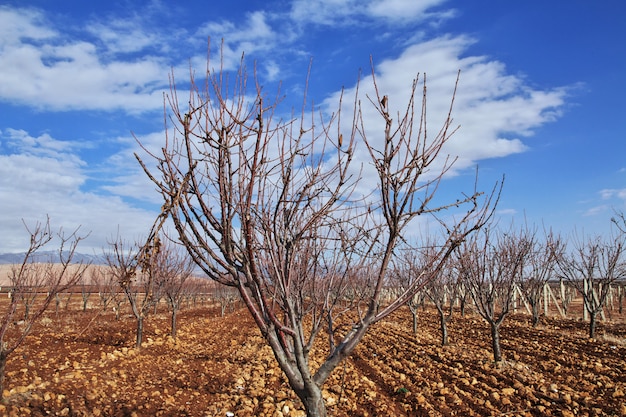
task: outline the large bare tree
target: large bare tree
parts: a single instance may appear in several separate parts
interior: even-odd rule
[[[2,398],[4,385],[5,369],[8,358],[21,344],[31,332],[35,323],[43,314],[58,294],[73,286],[81,279],[88,265],[83,263],[73,264],[73,259],[77,245],[86,236],[78,236],[78,228],[67,236],[61,228],[56,235],[60,243],[56,255],[42,258],[40,252],[56,239],[51,230],[49,219],[44,223],[38,223],[31,227],[25,226],[31,241],[21,264],[14,265],[9,274],[11,299],[0,319],[0,401]],[[24,307],[21,315],[17,321],[15,316],[20,313],[20,303]]]
[[[169,114],[166,138],[160,151],[150,153],[157,168],[152,168],[138,156],[139,161],[164,198],[163,210],[170,215],[180,238],[197,265],[213,280],[237,289],[290,384],[311,417],[327,415],[321,387],[338,364],[349,356],[370,327],[409,301],[427,280],[418,280],[388,301],[388,270],[398,248],[409,240],[404,239],[407,227],[416,216],[430,214],[444,226],[449,236],[425,269],[435,273],[466,236],[483,225],[494,204],[493,193],[485,195],[474,190],[449,204],[435,204],[433,199],[452,161],[439,154],[452,133],[450,114],[437,136],[429,137],[425,126],[426,88],[423,83],[423,103],[415,103],[421,87],[417,80],[409,87],[410,99],[402,111],[392,113],[390,100],[377,91],[369,101],[379,115],[382,127],[377,140],[369,136],[358,93],[354,99],[354,112],[347,128],[342,125],[341,102],[336,113],[325,118],[303,105],[301,114],[284,121],[277,117],[278,100],[269,100],[255,76],[248,76],[243,62],[232,79],[226,71],[207,69],[206,80],[197,84],[192,74],[190,94],[183,109],[173,80],[168,98]],[[372,194],[363,198],[354,190],[370,187],[361,181],[360,167],[350,166],[359,146],[369,155],[377,183]],[[315,370],[310,356],[320,345],[313,342],[326,329],[329,350],[317,352],[323,359]],[[461,205],[461,215],[456,219],[441,212]],[[350,314],[341,315],[342,323],[329,320],[350,305]],[[247,88],[250,81],[254,84],[252,94]]]
[[[611,285],[626,277],[626,234],[621,234],[608,238],[603,238],[599,236],[573,239],[573,248],[558,259],[559,275],[577,290],[583,297],[584,307],[589,315],[589,337],[594,339],[596,331],[596,319],[598,314],[602,312],[611,289]]]

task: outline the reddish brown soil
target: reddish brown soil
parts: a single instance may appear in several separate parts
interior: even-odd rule
[[[96,316],[95,309],[85,313],[72,311],[51,312],[9,359],[1,415],[18,416],[225,416],[228,410],[238,416],[304,416],[301,406],[287,385],[268,348],[244,309],[220,318],[218,309],[198,308],[180,313],[178,340],[168,337],[169,321],[166,312],[147,318],[144,345],[140,350],[133,349],[135,321],[126,315],[119,322],[109,313]],[[488,326],[475,316],[454,317],[450,327],[451,345],[438,347],[439,333],[435,313],[429,310],[420,313],[419,335],[412,335],[410,314],[403,309],[385,322],[375,327],[345,364],[338,367],[325,386],[324,395],[332,416],[626,416],[626,326],[619,316],[613,315],[619,322],[600,323],[598,339],[591,340],[586,337],[586,324],[579,320],[544,318],[539,328],[530,328],[526,315],[515,315],[504,321],[502,333],[505,362],[497,365],[492,362]]]

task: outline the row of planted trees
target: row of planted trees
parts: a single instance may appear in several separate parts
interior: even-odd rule
[[[522,302],[531,314],[532,325],[537,326],[543,306],[545,311],[550,296],[555,297],[548,286],[550,281],[559,283],[561,304],[566,308],[574,294],[582,297],[585,316],[589,318],[589,337],[594,339],[596,332],[597,316],[602,313],[612,288],[623,284],[626,279],[626,234],[619,230],[614,237],[602,237],[598,236],[572,239],[570,247],[562,238],[551,233],[538,234],[535,230],[524,228],[517,230],[510,228],[505,231],[489,225],[462,243],[448,260],[446,264],[408,304],[413,316],[413,329],[417,332],[417,307],[429,300],[435,307],[439,316],[442,346],[448,344],[448,326],[456,305],[460,306],[462,315],[469,300],[476,312],[488,323],[491,333],[494,361],[501,361],[500,334],[501,325],[510,312]],[[408,252],[399,262],[394,281],[402,287],[423,276],[433,252],[429,246],[422,250]]]
[[[96,293],[99,300],[94,317],[81,333],[85,332],[101,314],[113,308],[118,320],[123,309],[127,308],[137,321],[136,347],[141,347],[144,320],[152,310],[155,314],[159,304],[164,300],[171,315],[171,336],[175,338],[177,330],[177,315],[184,303],[195,306],[198,298],[220,304],[222,313],[237,300],[236,293],[216,286],[213,282],[194,276],[193,264],[187,254],[171,241],[162,244],[159,235],[153,234],[153,239],[146,244],[125,245],[121,239],[114,241],[105,252],[106,266],[74,261],[78,244],[87,236],[79,234],[80,228],[68,234],[61,229],[54,234],[48,219],[44,222],[26,226],[30,244],[23,256],[21,263],[12,265],[1,289],[8,298],[2,302],[0,320],[0,401],[2,396],[6,362],[9,357],[32,331],[38,320],[55,304],[57,315],[63,300],[67,309],[73,296],[80,293],[80,310],[84,313],[89,310],[90,298]]]
[[[236,292],[216,285],[211,281],[198,277],[194,270],[195,266],[188,254],[172,241],[162,240],[157,234],[152,241],[142,246],[137,244],[128,247],[121,239],[110,244],[111,250],[105,254],[107,267],[97,269],[98,280],[104,284],[104,289],[100,296],[116,302],[116,310],[119,314],[121,303],[128,302],[129,308],[137,323],[136,336],[136,347],[141,347],[142,341],[144,320],[151,312],[155,312],[161,300],[165,301],[171,316],[171,336],[176,339],[177,329],[177,315],[185,302],[195,305],[198,297],[220,304],[221,314],[224,315],[227,308],[231,307],[240,298]]]

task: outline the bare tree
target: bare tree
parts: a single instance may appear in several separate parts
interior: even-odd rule
[[[181,307],[182,300],[184,299],[187,280],[192,276],[193,268],[193,262],[186,252],[182,253],[172,242],[165,240],[160,250],[157,252],[152,260],[152,272],[154,276],[155,286],[161,289],[163,296],[165,297],[171,313],[171,336],[176,339],[177,329],[177,314]]]
[[[214,299],[218,301],[220,305],[220,311],[222,318],[225,314],[228,307],[232,310],[233,305],[240,297],[239,293],[236,288],[221,285],[216,288],[214,294]]]
[[[423,250],[411,250],[407,251],[398,258],[393,269],[390,272],[394,284],[401,292],[413,285],[419,285],[419,281],[426,281],[430,276],[427,270],[425,270],[431,261],[427,258],[428,246]],[[428,295],[428,287],[436,281],[437,277],[434,277],[425,287],[425,289],[416,293],[406,304],[412,316],[412,329],[414,334],[418,334],[418,311],[420,307],[424,307],[425,302]]]
[[[98,288],[97,281],[99,274],[99,266],[90,266],[88,273],[84,274],[79,281],[81,291],[82,307],[82,311],[85,312],[87,311],[88,301],[92,294],[94,289]]]
[[[434,279],[430,281],[426,287],[426,294],[436,307],[439,317],[441,336],[441,345],[445,346],[449,344],[448,329],[448,324],[452,317],[457,296],[456,289],[456,284],[458,281],[458,268],[454,268],[454,259],[450,258],[446,268],[441,270]]]
[[[532,319],[531,318],[532,326],[536,327],[539,322],[540,314],[540,308],[544,295],[545,288],[549,279],[553,277],[558,258],[562,255],[564,244],[561,238],[555,235],[551,232],[546,233],[545,239],[541,241],[536,238],[536,231],[528,231],[527,233],[529,248],[529,252],[524,260],[524,264],[521,269],[519,279],[519,286],[525,299],[530,306]]]
[[[516,283],[519,277],[525,257],[528,255],[530,246],[527,237],[522,233],[500,233],[496,236],[496,230],[492,228],[484,228],[482,233],[474,235],[471,240],[462,245],[458,258],[464,282],[469,290],[477,311],[490,325],[494,362],[502,362],[502,354],[500,340],[500,327],[510,311]]]
[[[137,244],[130,245],[118,239],[110,243],[112,251],[104,255],[118,284],[125,295],[137,323],[136,334],[136,347],[141,348],[143,336],[144,321],[154,304],[153,291],[155,283],[153,271],[153,263],[160,250],[160,240],[156,237],[153,244],[147,244],[141,247]]]
[[[91,276],[92,282],[96,285],[100,302],[100,306],[102,307],[102,311],[106,311],[109,305],[117,299],[121,290],[112,269],[109,267],[94,266],[91,270]]]
[[[621,234],[604,241],[600,236],[591,237],[587,239],[574,239],[573,250],[559,258],[558,263],[560,276],[580,292],[583,298],[584,306],[589,315],[589,337],[594,339],[596,331],[596,317],[603,309],[612,284],[616,281],[626,277],[626,262],[624,258],[626,247],[626,235]]]
[[[49,219],[44,223],[37,223],[33,228],[25,227],[30,237],[30,243],[21,264],[13,267],[9,275],[11,286],[11,300],[0,319],[0,399],[2,399],[4,385],[5,369],[8,358],[32,331],[33,326],[46,310],[59,293],[74,285],[79,281],[88,265],[80,263],[72,265],[72,261],[77,245],[86,237],[78,235],[78,228],[67,236],[62,229],[56,235],[60,241],[57,257],[52,256],[48,258],[49,262],[42,263],[38,256],[41,250],[54,240],[55,236],[51,232]],[[18,309],[21,300],[25,313],[20,321],[13,326]]]
[[[435,214],[452,207],[467,206],[463,216],[447,223],[448,238],[427,268],[434,274],[457,245],[471,232],[480,228],[491,212],[492,199],[475,191],[449,205],[432,205],[437,188],[452,162],[437,156],[452,133],[450,116],[437,137],[427,137],[425,126],[425,100],[416,121],[414,98],[419,85],[415,80],[407,107],[394,118],[389,111],[389,100],[378,93],[371,101],[384,123],[384,145],[380,149],[368,138],[357,94],[352,126],[348,131],[341,128],[341,111],[317,123],[314,110],[308,120],[304,105],[301,116],[288,121],[276,120],[276,102],[269,103],[258,82],[252,100],[246,90],[248,78],[243,62],[232,84],[226,72],[209,69],[202,91],[192,77],[188,108],[182,110],[173,81],[168,103],[174,128],[169,129],[160,153],[151,153],[157,168],[152,170],[138,157],[149,178],[157,185],[180,238],[197,265],[214,281],[236,288],[296,394],[301,399],[309,417],[327,415],[321,387],[338,364],[348,357],[371,326],[402,306],[420,290],[426,280],[421,280],[382,305],[390,264],[408,226],[417,215]],[[366,203],[353,193],[360,179],[350,167],[358,141],[369,155],[378,178],[377,194]],[[353,288],[345,283],[357,274],[369,284],[366,296],[353,304],[351,325],[328,323],[336,310],[345,308],[338,293]],[[311,367],[310,355],[321,328],[327,328],[330,348],[318,369]]]

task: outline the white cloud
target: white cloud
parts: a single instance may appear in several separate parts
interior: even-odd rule
[[[450,12],[434,13],[430,13],[429,10],[445,2],[445,0],[384,0],[380,1],[370,1],[367,6],[367,14],[374,17],[383,18],[395,21],[413,21],[436,17],[442,18],[451,16]]]
[[[603,200],[607,200],[616,198],[622,200],[626,203],[626,188],[622,188],[624,189],[604,189],[600,191],[600,195]]]
[[[162,106],[162,92],[167,86],[168,65],[164,59],[150,55],[132,58],[120,58],[107,63],[103,60],[96,44],[82,40],[65,40],[45,21],[40,13],[22,9],[4,9],[0,10],[0,31],[0,44],[5,45],[0,50],[0,100],[27,105],[43,110],[94,109],[110,110],[121,109],[135,113],[157,109]],[[132,49],[130,39],[142,38],[136,48],[149,41],[150,37],[142,36],[137,29],[125,33],[117,33],[113,42],[114,49],[108,52]],[[103,37],[112,36],[110,31],[103,31]],[[11,30],[6,31],[6,24]]]
[[[419,74],[421,80],[426,72],[427,96],[427,118],[428,134],[432,138],[439,132],[448,113],[458,71],[462,71],[452,114],[453,120],[452,127],[461,126],[445,147],[442,156],[459,157],[453,173],[476,164],[481,159],[501,157],[525,151],[528,146],[519,138],[532,135],[533,130],[555,118],[564,102],[566,90],[537,91],[526,86],[522,78],[507,74],[505,66],[500,62],[481,56],[467,56],[463,54],[473,40],[463,36],[454,37],[446,36],[409,46],[397,57],[376,64],[376,82],[381,96],[388,95],[388,102],[393,116],[407,108],[412,80]],[[365,97],[376,98],[370,75],[361,81],[360,92],[366,133],[370,141],[382,149],[383,119]],[[346,91],[344,114],[351,114],[349,107],[353,101],[354,88]],[[324,104],[329,109],[336,105],[339,96],[338,92],[329,97]],[[419,87],[416,96],[417,118],[421,102],[421,91]]]
[[[40,11],[33,9],[22,9],[18,12],[11,8],[0,6],[0,39],[5,47],[10,45],[19,44],[23,39],[34,40],[38,41],[57,37],[58,33],[54,30],[48,27],[48,23],[43,15]]]
[[[291,18],[298,23],[313,23],[323,25],[338,25],[354,24],[358,22],[358,17],[365,17],[375,19],[381,19],[393,22],[409,22],[413,23],[427,19],[441,19],[448,18],[453,15],[450,10],[439,12],[430,12],[432,8],[445,3],[445,0],[318,0],[295,0],[290,11]]]
[[[116,195],[106,195],[84,190],[85,182],[89,180],[89,168],[76,152],[82,146],[74,142],[56,140],[48,135],[32,136],[22,130],[6,129],[0,136],[2,148],[7,151],[0,155],[0,199],[2,206],[0,213],[0,222],[3,232],[3,239],[0,243],[0,252],[15,252],[26,249],[29,242],[22,219],[29,225],[33,225],[36,221],[43,222],[48,214],[53,230],[63,226],[65,231],[71,231],[80,225],[82,234],[91,233],[88,239],[81,243],[79,251],[90,253],[95,251],[99,254],[106,240],[116,235],[119,227],[125,237],[132,239],[145,234],[154,217],[153,213],[133,207]]]
[[[96,22],[87,26],[86,31],[101,40],[105,46],[107,52],[113,54],[138,52],[150,47],[151,48],[160,45],[161,40],[154,32],[150,33],[143,30],[136,21],[124,19],[115,19],[106,23]]]
[[[213,45],[212,52],[220,53],[223,59],[222,63],[225,69],[230,70],[237,68],[244,53],[249,56],[271,51],[277,52],[276,46],[279,41],[285,41],[284,36],[279,35],[270,24],[268,13],[257,11],[245,15],[241,23],[225,20],[217,22],[210,21],[198,29],[195,36],[204,39],[210,38]],[[260,61],[261,65],[269,65],[270,71],[275,71],[272,58]],[[218,64],[219,60],[215,59],[214,63]]]

